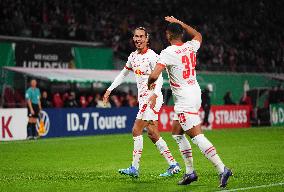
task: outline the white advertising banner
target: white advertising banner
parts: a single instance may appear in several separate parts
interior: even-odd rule
[[[22,140],[26,139],[27,135],[27,130],[26,128],[28,120],[27,115],[27,109],[25,108],[18,108],[16,109],[0,109],[0,141],[20,140]]]

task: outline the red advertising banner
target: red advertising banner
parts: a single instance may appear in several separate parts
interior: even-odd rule
[[[159,123],[158,127],[159,131],[166,132],[171,132],[172,128],[172,121],[174,117],[174,107],[172,106],[163,106],[160,111],[159,116]]]
[[[211,108],[209,116],[209,120],[210,126],[208,127],[204,127],[202,128],[208,129],[212,129],[233,128],[245,128],[250,127],[250,113],[251,109],[250,106],[242,105],[226,105],[222,106],[211,106]],[[162,131],[171,131],[172,121],[172,120],[174,116],[174,110],[173,106],[163,106],[161,109],[159,116],[159,130]],[[201,109],[199,113],[200,116],[203,121],[204,115],[204,111]]]
[[[213,115],[209,115],[209,121],[212,125],[213,130],[214,129],[227,128],[245,128],[250,127],[250,111],[251,107],[250,106],[242,105],[228,105],[224,106],[212,106],[211,109],[210,113]]]

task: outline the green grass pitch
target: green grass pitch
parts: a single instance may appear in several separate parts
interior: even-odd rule
[[[120,168],[125,168],[130,165],[132,156],[132,138],[131,134],[116,135],[78,137],[45,139],[33,141],[0,142],[0,191],[58,191],[62,192],[67,191],[218,191],[218,176],[214,168],[208,160],[204,157],[196,146],[192,143],[195,168],[199,176],[199,180],[188,186],[178,186],[177,183],[182,176],[182,174],[169,178],[160,178],[158,175],[166,170],[168,166],[156,148],[144,134],[144,148],[141,160],[140,175],[139,179],[134,179],[118,174],[117,170]],[[206,131],[205,135],[212,141],[225,164],[233,170],[234,175],[230,180],[226,190],[264,185],[284,183],[284,128],[268,128],[233,129],[210,131]],[[176,144],[169,133],[161,134],[168,144],[176,160],[185,168]],[[284,185],[278,185],[269,187],[251,189],[248,191],[284,191]]]

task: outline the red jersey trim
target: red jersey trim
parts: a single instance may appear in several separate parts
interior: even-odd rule
[[[132,70],[133,69],[126,66],[124,68],[128,70]]]
[[[185,112],[185,113],[194,115],[198,115],[198,112]]]
[[[152,108],[152,109],[155,114],[159,114],[159,112],[158,112]]]
[[[140,53],[137,53],[142,55],[146,53],[147,53],[148,49],[147,47],[144,51],[143,49]]]
[[[170,83],[170,84],[175,87],[179,87],[181,86],[177,84],[172,82],[171,80]]]
[[[181,43],[172,44],[178,46],[181,46],[185,43],[181,42]]]

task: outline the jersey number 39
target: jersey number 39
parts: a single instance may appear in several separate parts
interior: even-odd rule
[[[189,55],[183,55],[182,58],[182,63],[185,67],[183,71],[183,78],[186,79],[190,77],[191,75],[194,76],[195,74],[196,58],[196,54],[194,52],[190,52],[189,57],[187,56]]]

